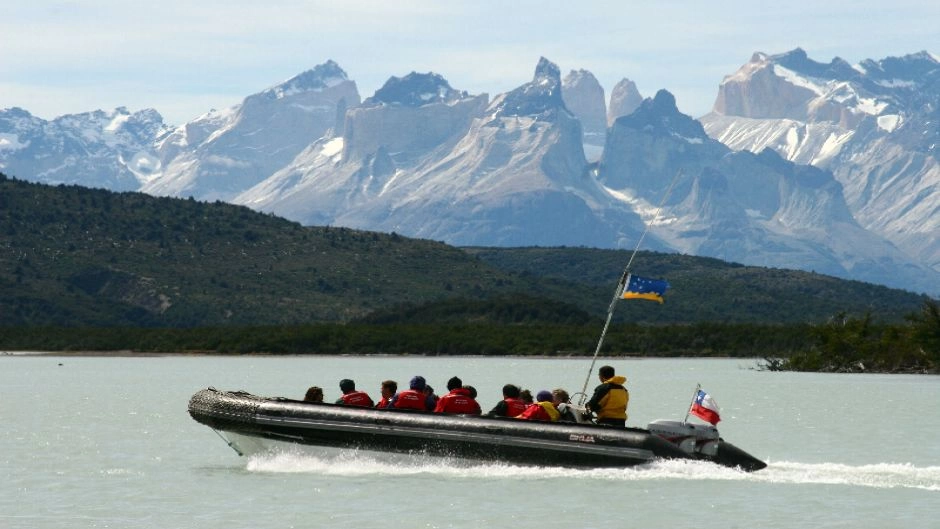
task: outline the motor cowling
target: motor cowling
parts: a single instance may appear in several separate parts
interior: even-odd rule
[[[713,456],[717,454],[719,441],[719,433],[716,427],[712,425],[703,425],[671,420],[656,420],[649,423],[648,428],[650,432],[676,445],[687,454],[700,454],[708,456]]]

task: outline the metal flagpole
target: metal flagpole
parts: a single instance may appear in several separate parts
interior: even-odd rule
[[[697,384],[696,388],[693,394],[692,400],[687,408],[686,416],[683,421],[683,424],[686,423],[688,418],[690,414],[691,408],[693,406],[699,392],[701,388],[701,384]]]
[[[645,237],[650,230],[652,225],[658,218],[670,194],[682,171],[681,167],[676,173],[662,198],[660,203],[654,215],[647,224],[644,231],[641,235],[622,274],[609,307],[606,321],[596,347],[581,393],[582,396],[579,404],[583,406],[588,397],[586,393],[596,360],[599,354],[616,306],[617,301],[621,298],[624,289],[629,281],[630,275],[629,271],[633,261]]]

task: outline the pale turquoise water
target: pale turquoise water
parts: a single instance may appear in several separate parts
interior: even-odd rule
[[[375,396],[380,381],[388,377],[403,382],[420,373],[440,390],[454,373],[478,388],[484,409],[493,405],[504,382],[515,382],[535,390],[562,386],[572,392],[580,390],[587,374],[588,360],[439,358],[194,357],[102,358],[0,356],[0,528],[114,528],[451,527],[530,528],[631,527],[749,528],[753,527],[940,528],[940,376],[832,375],[759,372],[752,360],[612,360],[631,388],[630,425],[640,425],[657,418],[681,419],[697,382],[722,405],[721,436],[771,464],[753,475],[702,463],[669,462],[641,468],[594,471],[490,465],[357,453],[305,451],[248,459],[240,458],[209,429],[191,420],[186,410],[189,397],[200,388],[243,389],[257,394],[301,397],[308,385],[323,385],[328,399],[338,397],[337,380],[349,377]]]

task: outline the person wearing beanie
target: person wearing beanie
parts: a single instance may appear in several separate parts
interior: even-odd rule
[[[486,414],[490,416],[515,417],[524,412],[527,406],[520,398],[520,388],[512,384],[505,384],[502,390],[503,400],[500,401]]]
[[[356,390],[354,381],[350,379],[344,379],[340,381],[339,386],[343,394],[341,398],[336,401],[336,404],[351,406],[372,407],[374,403],[367,393]]]
[[[389,400],[388,409],[412,409],[426,411],[434,410],[434,405],[431,397],[425,394],[426,382],[423,376],[418,375],[411,379],[409,385],[409,389],[400,392]]]
[[[540,390],[536,396],[536,402],[528,406],[525,411],[516,417],[520,419],[527,420],[545,421],[554,422],[558,421],[560,417],[560,413],[553,404],[553,397],[551,392],[546,390]]]
[[[472,414],[477,415],[481,414],[481,408],[468,387],[464,387],[461,379],[455,376],[448,381],[447,385],[449,393],[440,398],[435,406],[434,411],[438,413],[465,414]]]
[[[606,365],[599,369],[598,374],[601,384],[596,387],[593,395],[587,404],[587,410],[597,415],[596,423],[624,428],[627,417],[626,411],[629,401],[629,392],[624,386],[626,378],[622,376],[617,376],[613,367]]]

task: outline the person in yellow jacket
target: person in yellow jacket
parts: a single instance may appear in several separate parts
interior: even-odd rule
[[[602,383],[596,387],[593,395],[587,404],[588,410],[596,414],[598,424],[603,424],[621,427],[625,427],[627,416],[626,412],[629,400],[629,392],[624,386],[626,378],[622,376],[617,376],[612,366],[604,365],[598,371],[599,378]]]

